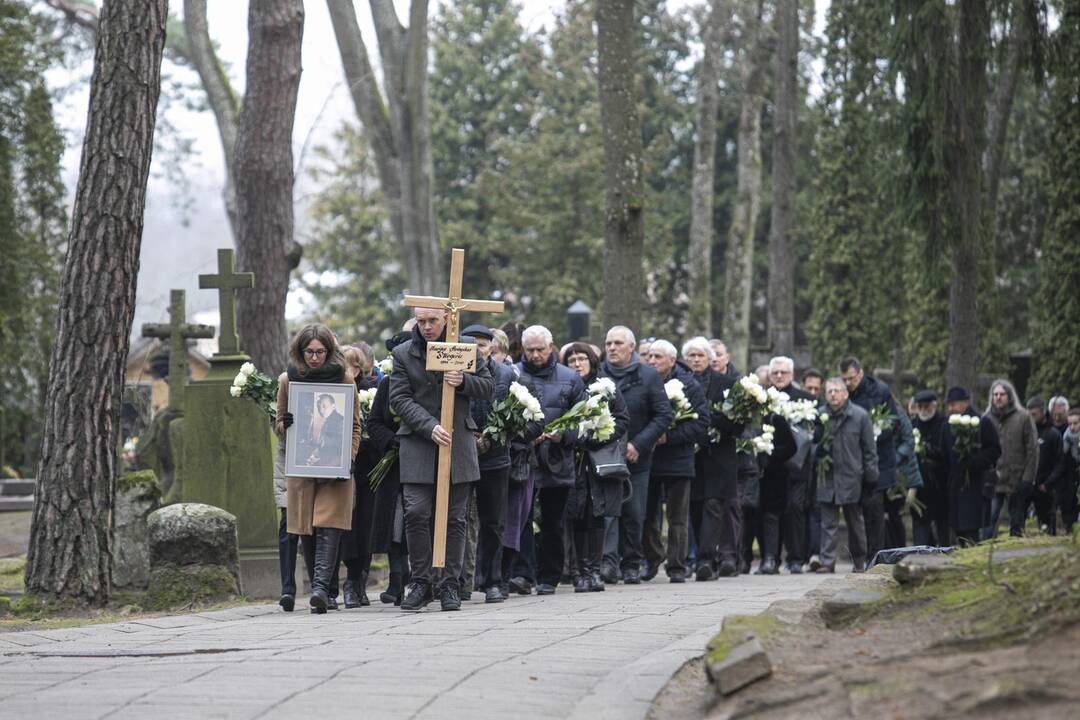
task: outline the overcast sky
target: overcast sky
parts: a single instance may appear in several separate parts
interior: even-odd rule
[[[224,163],[215,125],[210,112],[192,112],[176,102],[167,110],[167,120],[192,142],[192,155],[183,166],[193,204],[187,213],[178,207],[177,196],[182,194],[165,176],[160,152],[153,159],[147,204],[138,287],[134,333],[137,337],[141,323],[165,320],[170,288],[186,288],[189,319],[217,324],[216,293],[198,289],[197,274],[215,270],[216,248],[233,246],[220,193],[224,182]],[[308,0],[305,4],[305,22],[302,55],[303,65],[294,130],[294,157],[297,164],[297,237],[303,242],[307,228],[304,197],[314,191],[302,168],[313,159],[309,149],[328,141],[343,121],[356,119],[344,82],[342,70],[325,2]],[[238,92],[242,93],[247,45],[246,19],[248,3],[241,0],[219,0],[209,3],[209,30]],[[84,86],[66,95],[58,109],[59,118],[68,135],[69,144],[64,163],[66,184],[73,190],[77,177],[89,90]],[[523,0],[522,21],[530,32],[551,25],[554,14],[564,4],[559,0]],[[367,2],[358,1],[356,10],[369,51],[376,47]],[[303,296],[291,292],[286,314],[293,318],[303,311]],[[196,82],[192,72],[172,67],[167,71],[181,79]],[[408,0],[395,0],[401,17],[407,17]],[[819,8],[816,26],[821,26],[821,8],[828,0],[816,0]],[[669,5],[676,7],[692,3],[688,0],[675,0]],[[89,63],[78,75],[89,77]]]

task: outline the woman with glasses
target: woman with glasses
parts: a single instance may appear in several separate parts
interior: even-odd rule
[[[604,546],[605,518],[620,516],[624,495],[623,489],[629,478],[629,472],[625,477],[601,478],[596,473],[588,452],[618,443],[625,438],[629,422],[629,417],[622,394],[617,389],[609,405],[617,427],[612,437],[604,442],[579,441],[576,457],[576,477],[567,502],[566,518],[571,522],[574,553],[577,562],[574,592],[604,591],[605,586],[600,574]],[[575,342],[564,349],[564,363],[580,376],[587,387],[596,380],[600,363],[597,351],[590,344]]]
[[[351,528],[354,488],[352,482],[296,477],[287,477],[286,515],[288,533],[302,537],[302,547],[312,589],[310,604],[313,613],[325,613],[330,606],[331,577],[337,569],[338,549],[342,532]],[[286,431],[295,421],[288,409],[289,383],[355,383],[354,371],[348,369],[333,333],[325,325],[314,324],[303,327],[294,337],[289,347],[289,367],[279,378],[276,430],[280,443],[284,444]],[[360,445],[361,427],[359,403],[354,403],[351,439],[351,457],[355,457]],[[283,596],[282,605],[287,611],[292,609],[291,602],[287,607]]]

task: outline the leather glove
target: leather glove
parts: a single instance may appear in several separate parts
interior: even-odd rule
[[[294,418],[293,413],[287,412],[282,415],[282,422],[283,426],[286,430],[294,424]]]

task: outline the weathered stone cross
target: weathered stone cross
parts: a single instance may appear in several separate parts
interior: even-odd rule
[[[157,338],[168,342],[169,352],[169,397],[168,410],[173,411],[182,411],[184,407],[184,393],[188,372],[187,339],[214,337],[215,329],[212,325],[186,324],[186,302],[184,290],[173,289],[171,293],[168,324],[143,324],[141,333],[143,337]]]
[[[459,313],[464,310],[477,312],[500,313],[504,310],[504,302],[466,299],[461,298],[464,255],[464,250],[454,248],[452,254],[448,297],[416,296],[406,295],[405,307],[442,309],[447,311],[446,339],[445,343],[428,343],[427,369],[434,371],[459,370],[469,372],[475,372],[476,346],[472,344],[459,344]],[[451,446],[439,446],[436,493],[435,519],[432,567],[443,567],[445,563],[445,554],[451,462]],[[440,424],[452,436],[454,425],[455,388],[444,382],[442,388]]]
[[[254,288],[254,274],[246,272],[235,273],[235,258],[233,249],[218,249],[218,274],[199,274],[199,289],[217,289],[219,297],[220,329],[218,339],[218,356],[240,355],[240,351],[238,335],[236,329],[236,290]]]

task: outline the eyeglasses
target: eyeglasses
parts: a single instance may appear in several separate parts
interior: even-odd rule
[[[305,357],[315,358],[324,357],[328,352],[324,349],[305,349],[303,353]]]

